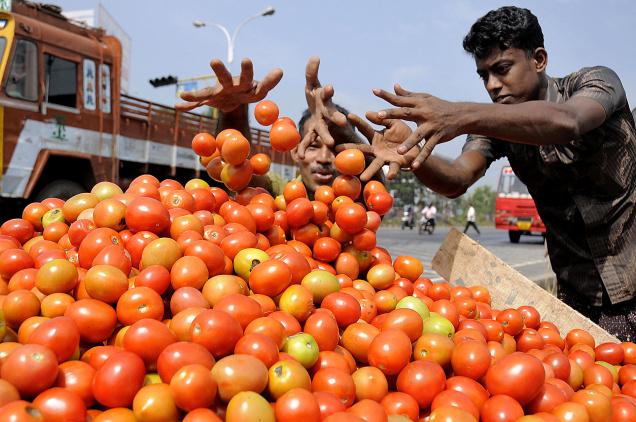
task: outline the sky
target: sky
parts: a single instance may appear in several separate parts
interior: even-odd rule
[[[304,95],[304,70],[308,57],[315,55],[321,57],[320,80],[323,84],[331,83],[335,90],[334,101],[357,114],[389,107],[388,103],[374,96],[370,90],[377,87],[390,90],[396,82],[411,91],[429,93],[451,101],[490,102],[489,98],[475,71],[474,61],[461,47],[462,40],[474,21],[492,9],[511,4],[529,8],[537,16],[542,27],[549,57],[548,74],[555,77],[562,76],[586,66],[603,65],[614,69],[622,80],[631,108],[636,104],[636,2],[629,0],[539,0],[531,1],[459,0],[363,1],[323,0],[316,2],[289,0],[242,1],[238,0],[153,0],[53,0],[66,11],[96,8],[100,3],[130,36],[132,45],[129,94],[167,105],[176,103],[175,86],[154,88],[147,81],[160,76],[174,75],[181,79],[210,74],[209,62],[213,58],[227,59],[227,42],[221,31],[213,27],[196,28],[191,24],[196,19],[225,25],[231,33],[244,20],[271,5],[277,10],[273,16],[257,18],[243,27],[236,40],[235,59],[230,67],[234,74],[240,69],[240,58],[252,58],[257,80],[275,67],[283,68],[284,78],[267,97],[277,102],[282,114],[297,120],[306,106]],[[448,157],[457,157],[464,141],[463,136],[436,148],[436,152]],[[477,185],[496,185],[503,161],[496,161]]]

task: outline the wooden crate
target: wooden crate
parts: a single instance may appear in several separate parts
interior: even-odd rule
[[[474,285],[484,285],[489,289],[492,299],[492,307],[497,309],[516,308],[523,305],[529,305],[534,307],[540,312],[542,319],[554,322],[559,328],[563,336],[572,329],[579,328],[586,330],[595,338],[597,344],[605,342],[619,342],[619,340],[577,311],[573,309],[543,289],[514,269],[476,242],[456,229],[452,229],[443,242],[432,261],[432,267],[438,274],[454,284],[467,286]]]

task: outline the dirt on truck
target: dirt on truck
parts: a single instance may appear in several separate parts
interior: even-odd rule
[[[202,131],[215,133],[217,121],[209,116],[188,112],[180,112],[172,108],[120,93],[122,50],[120,40],[101,29],[92,28],[64,18],[59,7],[14,0],[10,12],[0,12],[0,199],[7,205],[8,199],[38,200],[48,197],[67,198],[77,193],[87,191],[97,182],[106,180],[115,182],[124,188],[139,174],[149,173],[161,178],[189,179],[206,173],[190,146],[193,135]],[[272,154],[267,131],[251,128],[253,151],[271,154],[274,166],[292,167],[289,156]]]

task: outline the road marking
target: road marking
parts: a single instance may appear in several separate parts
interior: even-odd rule
[[[529,261],[517,264],[511,265],[509,265],[513,268],[516,268],[543,263],[547,263],[545,259],[541,259],[543,260],[539,260]]]

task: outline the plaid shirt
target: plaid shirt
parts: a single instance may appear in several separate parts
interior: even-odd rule
[[[528,187],[547,230],[547,244],[552,266],[560,283],[564,283],[580,292],[593,306],[611,305],[602,301],[604,286],[612,305],[631,299],[636,295],[636,164],[636,130],[623,87],[617,75],[607,67],[593,67],[582,69],[565,77],[549,79],[546,102],[562,103],[575,96],[583,96],[599,102],[604,108],[607,118],[602,125],[565,145],[547,145],[539,146],[507,142],[481,136],[469,135],[462,150],[479,150],[491,162],[502,157],[507,157],[515,173]]]

